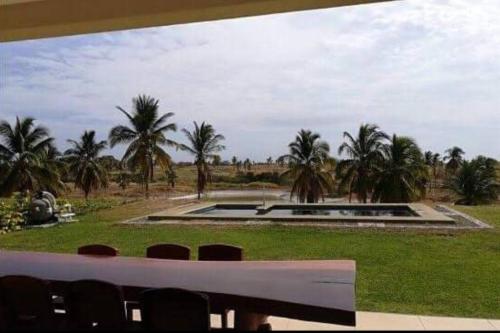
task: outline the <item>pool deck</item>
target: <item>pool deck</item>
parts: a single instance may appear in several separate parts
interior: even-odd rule
[[[418,216],[320,216],[276,216],[256,215],[252,216],[230,215],[218,215],[214,214],[208,215],[196,214],[192,212],[211,207],[215,205],[234,205],[259,204],[259,209],[266,210],[272,209],[275,206],[290,206],[281,202],[269,202],[264,205],[262,203],[250,202],[239,203],[231,202],[205,202],[203,203],[196,203],[180,206],[148,216],[148,221],[211,221],[218,224],[225,222],[231,223],[240,222],[270,223],[277,222],[294,224],[298,223],[317,224],[332,224],[332,222],[347,224],[359,223],[374,224],[380,223],[387,224],[397,223],[410,224],[441,225],[450,224],[454,224],[454,220],[447,216],[424,204],[417,203],[405,204],[370,204],[370,206],[390,207],[392,206],[396,207],[407,206],[412,210],[418,214]],[[332,204],[308,204],[314,206],[342,207],[353,208],[364,206],[361,204]]]

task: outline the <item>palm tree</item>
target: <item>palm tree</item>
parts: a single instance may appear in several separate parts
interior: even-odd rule
[[[422,152],[414,140],[408,137],[394,135],[389,143],[384,145],[382,149],[383,161],[379,168],[375,173],[375,183],[372,198],[372,202],[410,202],[422,198],[425,194],[426,182],[428,178],[428,172]]]
[[[243,161],[243,166],[246,170],[250,171],[251,169],[252,164],[249,158],[246,158],[244,162]]]
[[[177,178],[178,178],[176,171],[172,168],[170,168],[170,169],[166,171],[166,174],[167,182],[171,188],[175,188]]]
[[[446,154],[443,159],[444,161],[448,161],[446,164],[446,171],[451,173],[454,174],[458,168],[459,168],[463,161],[463,155],[466,153],[459,147],[455,146],[445,151]]]
[[[198,199],[200,199],[206,185],[210,180],[210,170],[208,161],[214,158],[217,152],[224,150],[225,146],[221,145],[220,142],[225,139],[223,135],[217,134],[212,125],[202,122],[200,126],[195,122],[194,123],[195,128],[191,133],[186,129],[182,130],[189,142],[189,146],[184,144],[179,146],[181,149],[187,151],[195,156],[194,164],[197,166],[197,187]]]
[[[120,107],[117,107],[128,119],[130,127],[121,125],[112,128],[109,134],[109,138],[110,146],[113,147],[118,144],[128,144],[128,147],[122,159],[122,163],[126,165],[134,172],[139,169],[145,189],[145,195],[149,198],[149,182],[153,180],[154,170],[154,166],[157,165],[164,171],[170,168],[172,163],[170,155],[162,148],[162,145],[172,146],[177,147],[178,144],[174,141],[167,138],[165,134],[169,131],[177,131],[176,124],[166,122],[175,114],[170,112],[160,116],[159,111],[159,101],[149,96],[144,95],[140,95],[133,99],[133,112],[129,113]]]
[[[429,167],[432,166],[432,162],[433,156],[434,155],[432,151],[426,151],[424,154],[424,160],[425,164],[429,166]]]
[[[434,153],[431,151],[426,151],[424,154],[424,162],[425,164],[431,172],[432,177],[432,181],[429,181],[428,186],[429,184],[429,190],[432,190],[433,184],[434,183],[435,185],[436,181],[437,173],[437,168],[439,167],[440,161],[440,156],[438,153]]]
[[[83,190],[86,199],[87,201],[90,191],[107,187],[108,182],[107,171],[98,155],[106,148],[108,142],[104,141],[96,142],[95,137],[95,131],[85,131],[81,136],[80,141],[68,140],[68,142],[71,146],[64,154],[66,157],[69,164],[69,168],[75,177],[75,187]]]
[[[268,165],[272,165],[273,163],[273,159],[271,156],[267,158],[266,162]]]
[[[431,184],[435,184],[432,186],[430,186],[435,188],[437,183],[438,172],[441,164],[440,154],[438,153],[434,153],[436,154],[433,154],[431,162],[432,176],[432,180]]]
[[[373,186],[373,174],[377,166],[382,160],[382,154],[383,140],[388,139],[388,135],[379,130],[378,126],[371,124],[361,124],[356,139],[349,133],[345,131],[343,135],[346,141],[340,145],[338,151],[339,155],[346,153],[349,158],[339,161],[337,169],[337,175],[340,180],[339,188],[344,188],[348,187],[349,195],[349,202],[351,202],[352,194],[356,194],[359,202],[366,203]]]
[[[231,164],[238,170],[239,169],[237,165],[238,161],[238,158],[235,156],[233,156],[231,160]]]
[[[282,175],[282,177],[288,177],[292,179],[293,183],[291,191],[291,197],[296,196],[299,202],[303,202],[312,203],[317,202],[321,199],[324,200],[325,195],[331,192],[333,188],[333,179],[331,166],[334,164],[333,160],[329,155],[330,148],[326,142],[320,140],[320,135],[309,130],[302,129],[298,134],[293,142],[289,143],[289,153],[278,158],[279,160],[288,162],[289,168]]]
[[[212,158],[212,165],[215,166],[219,166],[222,162],[222,160],[220,155],[214,155]]]
[[[450,180],[450,186],[453,191],[461,197],[456,203],[458,204],[471,205],[490,202],[497,199],[498,195],[497,190],[497,184],[496,167],[497,161],[493,159],[480,156],[468,162],[469,161],[464,161],[458,171]]]
[[[64,185],[61,180],[60,169],[53,167],[56,160],[53,138],[49,136],[49,132],[46,128],[39,126],[35,126],[33,118],[22,118],[16,117],[16,121],[14,127],[5,121],[0,122],[0,170],[3,177],[0,175],[0,196],[10,196],[13,192],[30,190],[31,191],[46,190],[54,193],[58,193],[64,189]]]

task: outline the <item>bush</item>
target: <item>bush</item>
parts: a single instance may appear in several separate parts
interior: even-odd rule
[[[22,193],[16,192],[11,199],[5,200],[0,201],[0,235],[11,231],[20,230],[23,226],[27,224],[27,220],[26,211],[28,207],[29,203],[29,198]]]
[[[257,174],[250,172],[237,172],[236,176],[232,176],[216,175],[212,176],[212,182],[217,183],[245,184],[262,182],[263,183],[272,183],[280,186],[283,182],[278,172],[265,172]]]
[[[89,200],[81,199],[58,199],[57,203],[59,207],[63,207],[69,203],[72,207],[73,211],[77,214],[84,214],[98,211],[98,210],[111,208],[122,204],[122,201],[120,199],[112,198],[101,198],[97,199],[87,199]]]

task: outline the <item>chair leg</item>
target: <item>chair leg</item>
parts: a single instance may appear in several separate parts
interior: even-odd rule
[[[267,324],[268,315],[261,314],[243,311],[235,311],[235,324],[234,328],[238,331],[253,331],[261,329],[261,330],[265,330],[272,327],[263,324]]]
[[[229,310],[224,310],[221,314],[221,323],[222,329],[227,329],[228,327],[228,314]]]
[[[264,323],[266,324],[262,324],[258,327],[257,331],[272,331],[272,327],[270,323]]]
[[[128,302],[126,304],[126,312],[127,320],[131,322],[132,320],[133,322],[133,311],[135,307],[133,306],[136,304]]]

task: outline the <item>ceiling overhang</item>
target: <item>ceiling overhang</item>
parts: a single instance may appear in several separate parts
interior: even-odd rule
[[[323,8],[363,4],[387,1],[393,0],[0,0],[0,42],[63,36],[149,27],[224,19]]]

